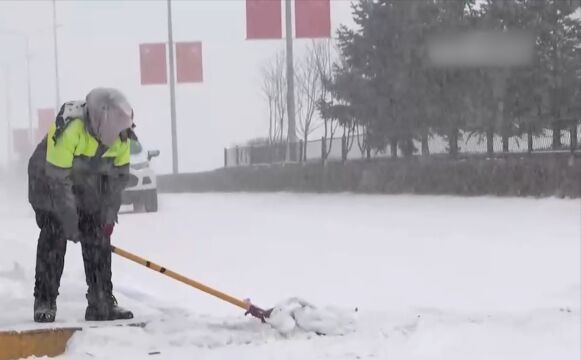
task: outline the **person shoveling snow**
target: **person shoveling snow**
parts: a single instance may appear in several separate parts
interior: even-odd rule
[[[249,302],[238,299],[111,245],[111,236],[121,204],[121,194],[127,182],[130,157],[130,140],[136,138],[133,132],[133,110],[123,94],[114,89],[97,88],[91,91],[84,101],[69,102],[63,105],[55,121],[50,127],[48,133],[37,147],[29,162],[29,201],[35,211],[37,223],[41,230],[38,242],[35,289],[34,322],[54,322],[56,315],[56,300],[63,271],[67,240],[81,243],[88,287],[85,320],[102,320],[133,319],[133,313],[118,306],[113,294],[111,276],[111,252],[143,265],[219,298],[243,309],[249,314],[272,326],[284,335],[297,331],[305,331],[320,334],[343,334],[354,320],[332,309],[319,309],[301,299],[293,298],[280,303],[277,307],[265,310]]]
[[[131,312],[118,306],[113,294],[111,266],[110,240],[120,207],[122,192],[129,178],[130,142],[133,135],[133,109],[123,94],[116,89],[96,88],[88,94],[85,101],[77,101],[65,103],[43,139],[32,154],[28,164],[29,190],[29,201],[36,215],[36,221],[40,231],[37,250],[34,295],[34,322],[54,322],[56,315],[56,302],[63,270],[67,240],[81,243],[87,286],[87,305],[85,320],[104,320],[129,319],[134,316]]]

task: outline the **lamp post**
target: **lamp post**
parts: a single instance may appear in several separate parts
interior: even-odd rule
[[[34,142],[34,130],[33,119],[32,102],[32,98],[31,91],[32,93],[30,62],[31,56],[29,44],[29,37],[27,34],[6,29],[0,28],[0,34],[15,36],[20,38],[24,41],[25,47],[25,60],[26,72],[27,94],[28,118],[29,135],[29,139],[31,146]]]
[[[176,117],[175,82],[174,73],[174,52],[172,14],[171,0],[167,0],[167,14],[168,36],[169,58],[169,77],[170,99],[171,125],[172,149],[172,173],[176,175],[179,171],[178,156],[177,122]]]
[[[288,123],[288,140],[291,144],[294,150],[294,144],[297,140],[296,133],[296,118],[295,103],[294,80],[294,72],[293,41],[293,34],[291,0],[285,0],[285,17],[286,43],[287,87],[287,101]],[[295,160],[293,157],[291,160]],[[292,156],[294,156],[294,152]]]

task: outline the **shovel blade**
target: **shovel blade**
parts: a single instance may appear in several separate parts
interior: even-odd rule
[[[261,320],[261,322],[265,323],[266,321],[270,316],[273,310],[273,308],[267,309],[265,310],[252,304],[249,304],[249,306],[245,314],[246,315],[250,314],[251,315]]]

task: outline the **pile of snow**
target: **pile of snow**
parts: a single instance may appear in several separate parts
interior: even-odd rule
[[[271,325],[282,334],[286,335],[290,335],[300,331],[313,332],[319,335],[345,335],[355,330],[356,313],[357,309],[352,311],[330,307],[318,308],[304,300],[296,297],[285,300],[274,307],[269,318],[267,319],[267,323]]]

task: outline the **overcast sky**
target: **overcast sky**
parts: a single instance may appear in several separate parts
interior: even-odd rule
[[[223,161],[223,148],[252,138],[266,135],[268,130],[267,108],[260,92],[260,66],[284,46],[284,40],[245,41],[245,0],[173,0],[174,41],[203,41],[204,84],[178,84],[177,89],[177,107],[180,165],[180,171],[197,171],[220,167]],[[160,173],[171,172],[171,160],[169,90],[167,86],[140,86],[138,44],[148,42],[163,42],[167,40],[166,1],[57,1],[61,100],[82,99],[90,89],[99,86],[117,87],[126,93],[135,108],[138,133],[146,148],[161,149],[162,155],[155,164]],[[55,92],[52,31],[52,1],[0,1],[0,157],[0,161],[6,160],[6,88],[9,92],[12,127],[27,127],[28,121],[24,57],[24,42],[21,37],[5,34],[6,28],[29,35],[31,55],[33,117],[36,125],[36,109],[55,106]],[[332,0],[331,5],[333,30],[341,24],[351,25],[350,0]],[[295,47],[298,56],[310,40],[296,40]],[[6,68],[9,74],[6,80]]]

